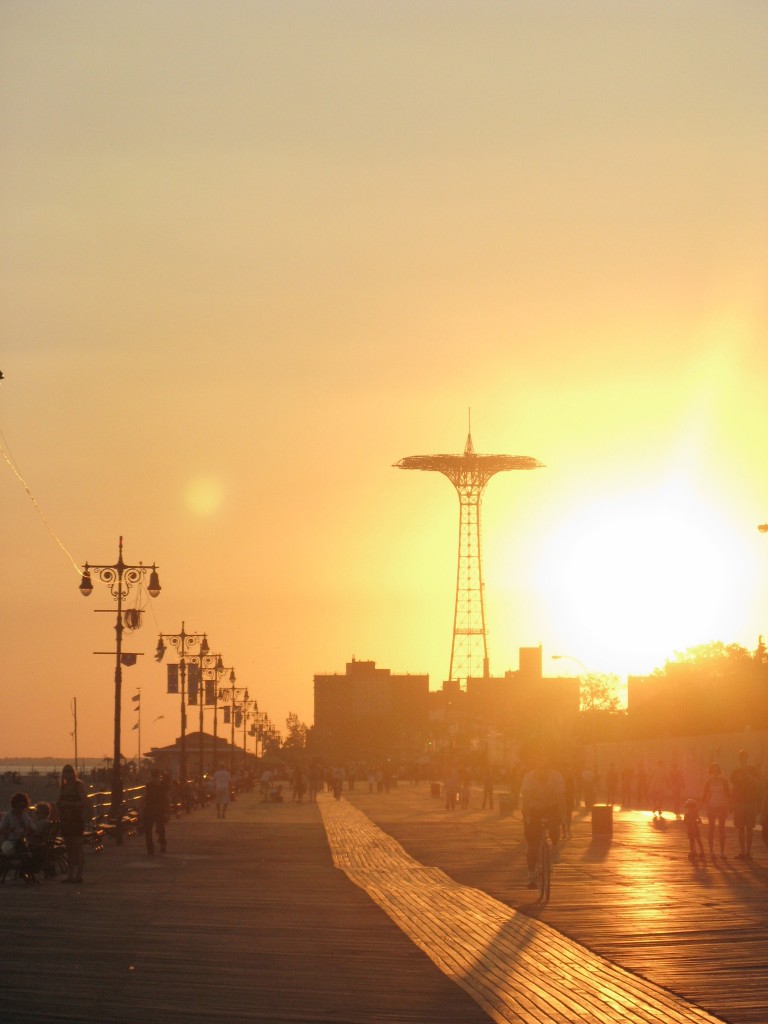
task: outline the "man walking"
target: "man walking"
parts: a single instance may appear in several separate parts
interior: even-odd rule
[[[141,815],[145,836],[147,851],[148,855],[154,855],[153,829],[156,832],[162,854],[166,851],[166,833],[165,828],[169,815],[169,799],[168,788],[162,779],[158,768],[153,768],[150,773],[150,777],[146,784],[142,800]]]

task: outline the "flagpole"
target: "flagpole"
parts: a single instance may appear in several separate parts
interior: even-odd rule
[[[135,727],[138,731],[137,742],[137,758],[136,762],[138,772],[141,768],[141,688],[137,687],[136,695],[133,697],[133,701],[137,703],[136,710],[138,714],[137,726]]]
[[[74,760],[75,772],[78,773],[78,744],[77,721],[77,698],[73,696],[72,701],[73,724],[74,726],[73,730],[74,744]]]

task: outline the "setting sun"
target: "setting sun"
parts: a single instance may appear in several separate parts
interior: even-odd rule
[[[600,660],[599,668],[625,673],[646,673],[686,646],[738,634],[745,599],[750,595],[758,576],[749,556],[747,539],[710,504],[702,500],[685,481],[670,481],[653,490],[604,497],[576,508],[548,538],[545,560],[540,567],[540,585],[550,596],[553,620],[567,622],[570,634],[579,633],[585,661]]]

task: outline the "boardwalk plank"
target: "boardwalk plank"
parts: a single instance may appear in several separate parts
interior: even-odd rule
[[[616,813],[613,842],[593,841],[588,819],[582,815],[574,822],[574,838],[564,846],[563,861],[555,870],[552,898],[547,906],[539,909],[525,888],[524,848],[519,814],[503,818],[489,811],[444,812],[422,787],[400,786],[386,796],[355,791],[347,796],[425,865],[438,865],[459,882],[480,888],[504,903],[548,923],[621,966],[736,1024],[766,1024],[768,1017],[768,855],[757,836],[753,862],[728,861],[693,865],[687,859],[687,843],[682,823],[653,828],[646,815]],[[730,829],[728,842],[735,853],[735,837]],[[662,1011],[656,1024],[667,1024]]]
[[[333,867],[318,810],[313,805],[272,807],[248,797],[237,800],[224,823],[201,811],[173,822],[169,832],[169,854],[149,860],[137,839],[87,861],[86,883],[81,887],[48,882],[29,890],[10,882],[0,889],[3,948],[3,1019],[19,1024],[56,1020],[111,1024],[207,1024],[211,1022],[336,1022],[340,1024],[441,1024],[448,1020],[478,1024],[488,1019],[480,1007],[446,978],[362,892]]]
[[[623,971],[542,923],[515,911],[478,889],[461,885],[443,873],[414,861],[399,844],[372,827],[369,819],[348,802],[325,800],[320,804],[335,862],[406,930],[416,944],[480,1002],[498,1022],[542,1020],[557,1024],[583,1024],[585,1011],[594,1024],[614,1024],[619,1021],[659,1023],[662,1010],[665,1024],[688,1024],[712,1022],[717,1018],[650,983]],[[578,974],[580,979],[576,1002],[571,984]],[[589,965],[590,979],[584,980],[583,965]],[[564,961],[572,966],[567,976],[563,969]]]

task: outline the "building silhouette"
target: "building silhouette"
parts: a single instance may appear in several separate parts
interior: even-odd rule
[[[456,680],[446,680],[441,690],[432,693],[430,710],[432,753],[447,750],[474,752],[480,760],[484,757],[499,763],[514,760],[519,753],[529,748],[549,744],[570,744],[578,731],[581,680],[570,676],[544,677],[542,647],[519,648],[519,669],[506,671],[503,676],[486,676],[468,677],[464,691]]]
[[[312,734],[312,753],[327,763],[345,763],[351,761],[379,762],[411,760],[425,753],[428,733],[429,675],[398,675],[385,668],[377,668],[374,661],[360,661],[353,658],[346,666],[345,674],[314,675],[314,728]]]

